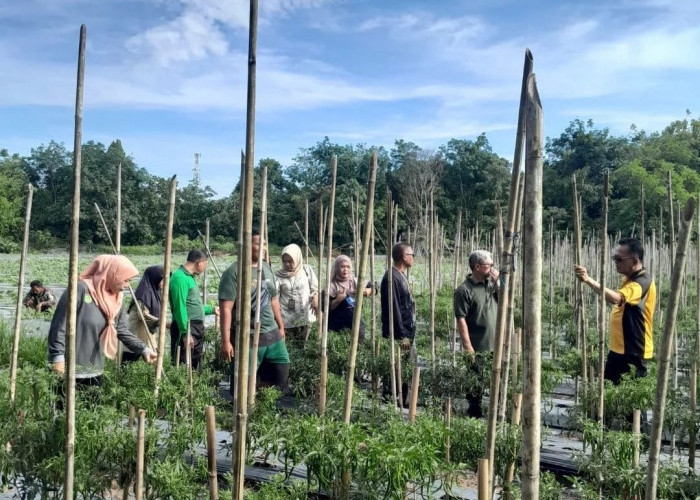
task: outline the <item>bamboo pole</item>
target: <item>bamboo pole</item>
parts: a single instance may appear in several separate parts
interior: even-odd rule
[[[396,346],[397,354],[395,354],[396,364],[396,379],[397,393],[399,408],[404,408],[403,389],[402,364],[401,347],[400,346]]]
[[[138,413],[138,424],[137,447],[136,472],[134,491],[136,500],[143,500],[144,476],[145,448],[145,433],[146,411],[141,408]]]
[[[510,191],[503,246],[503,253],[501,259],[501,283],[511,287],[514,283],[511,268],[513,243],[516,221],[515,222],[517,196],[522,158],[522,150],[525,131],[525,107],[527,95],[527,84],[529,76],[532,72],[533,57],[529,49],[526,49],[523,71],[514,156],[510,187]],[[494,464],[497,415],[497,404],[499,397],[503,341],[507,325],[507,300],[499,300],[496,333],[494,341],[493,370],[489,395],[493,404],[489,404],[485,450],[486,457],[491,465]],[[489,473],[489,482],[493,485],[493,469]],[[501,287],[501,296],[506,296],[506,290]]]
[[[667,310],[665,317],[663,337],[657,357],[657,378],[656,397],[654,405],[649,449],[645,500],[655,500],[657,493],[659,459],[664,418],[666,398],[668,389],[668,380],[669,362],[671,358],[674,334],[681,289],[678,285],[682,279],[685,267],[690,238],[690,224],[695,208],[695,199],[689,198],[679,223],[680,227],[675,256]]]
[[[558,338],[555,338],[553,315],[554,303],[554,280],[553,276],[554,270],[554,241],[553,220],[553,216],[550,216],[549,233],[549,263],[548,289],[549,329],[550,351],[550,355],[552,359],[556,359]]]
[[[478,460],[478,500],[490,500],[489,475],[489,463],[487,459],[482,458]]]
[[[72,499],[74,495],[75,426],[75,390],[77,307],[78,264],[80,207],[81,185],[81,171],[82,153],[81,149],[85,54],[86,36],[86,26],[81,24],[79,43],[79,56],[77,73],[75,115],[73,169],[73,195],[71,209],[69,270],[68,289],[68,306],[66,324],[65,346],[66,350],[65,383],[66,404],[65,409],[66,426],[64,494],[65,498]]]
[[[575,283],[575,294],[576,298],[575,302],[574,311],[575,320],[577,327],[577,337],[581,353],[581,376],[582,382],[580,387],[584,395],[588,389],[587,350],[586,330],[584,325],[585,319],[585,305],[583,293],[583,283],[577,280]],[[582,216],[580,199],[578,192],[576,173],[572,174],[573,195],[574,217],[574,236],[575,264],[579,266],[583,265],[582,260],[583,256],[582,243],[582,233],[581,222]],[[584,414],[588,415],[588,409],[587,407]]]
[[[412,380],[410,400],[409,407],[409,421],[414,424],[415,421],[420,381],[420,368],[417,361],[416,356],[414,356],[413,363],[413,367]]]
[[[170,181],[169,194],[169,202],[168,219],[166,228],[163,282],[162,301],[162,305],[159,318],[159,330],[157,356],[154,387],[154,396],[157,400],[159,393],[160,380],[163,373],[163,362],[165,354],[165,347],[166,329],[169,300],[169,287],[171,263],[172,243],[172,235],[174,220],[175,202],[177,187],[176,176],[173,176]],[[175,360],[179,362],[179,352]]]
[[[116,205],[116,212],[115,245],[117,254],[121,253],[121,236],[122,228],[121,219],[122,197],[122,162],[120,161],[117,168],[117,183],[116,194],[117,198]]]
[[[264,279],[263,273],[264,251],[267,240],[262,237],[266,235],[267,223],[267,165],[263,166],[261,182],[261,224],[259,244],[260,250],[257,265],[256,298],[256,306],[253,344],[251,350],[252,365],[250,369],[248,393],[248,406],[254,405],[256,392],[257,364],[261,326],[261,292]],[[250,265],[245,263],[243,265]]]
[[[598,326],[598,411],[597,416],[600,427],[603,428],[604,414],[604,398],[605,394],[604,381],[604,362],[605,338],[607,325],[606,314],[605,286],[606,280],[606,267],[608,263],[607,244],[608,211],[609,183],[609,172],[605,172],[602,205],[602,220],[601,237],[599,282],[601,285],[601,291],[598,304],[599,309]]]
[[[528,80],[527,123],[526,127],[527,135],[526,143],[527,159],[525,174],[524,213],[524,229],[523,266],[530,274],[529,279],[523,281],[523,327],[524,331],[523,390],[523,411],[522,496],[523,500],[535,500],[539,498],[539,486],[541,431],[541,384],[541,303],[542,273],[542,205],[543,127],[542,110],[534,74]]]
[[[429,328],[431,343],[431,366],[434,373],[435,371],[436,347],[435,324],[436,292],[436,284],[435,280],[436,276],[436,246],[435,242],[436,236],[436,218],[434,206],[434,187],[431,186],[430,195],[429,215],[430,219],[428,232],[429,264]]]
[[[646,234],[645,229],[645,191],[644,186],[645,185],[641,184],[640,195],[640,214],[641,218],[640,225],[640,230],[641,240],[644,247],[644,239]]]
[[[308,264],[309,262],[309,247],[308,243],[309,239],[309,201],[307,197],[305,200],[305,207],[304,230],[304,247],[305,251],[304,258],[304,262]]]
[[[632,432],[634,437],[634,444],[633,465],[635,469],[639,466],[640,454],[641,427],[641,411],[636,408],[633,412]]]
[[[242,267],[237,286],[241,291],[240,303],[241,317],[238,334],[237,393],[238,404],[236,408],[233,459],[233,478],[232,499],[243,500],[245,489],[244,485],[246,449],[247,419],[247,398],[249,367],[249,342],[251,299],[251,280],[252,274],[250,265],[252,252],[252,221],[254,190],[255,103],[256,77],[257,43],[258,0],[250,0],[248,71],[245,170],[244,222],[241,228],[243,240],[242,253]]]
[[[388,307],[389,339],[390,361],[390,378],[392,397],[392,405],[396,405],[397,399],[396,359],[395,358],[394,320],[393,299],[394,292],[393,285],[393,274],[394,270],[392,261],[391,252],[393,209],[393,204],[391,196],[391,192],[387,189],[387,224],[386,228],[387,234],[386,246],[387,272],[387,303],[391,305]]]
[[[696,327],[691,368],[689,376],[689,411],[691,415],[697,415],[698,371],[698,362],[700,359],[700,216],[697,219],[697,229],[696,264]],[[691,473],[694,474],[695,466],[695,457],[697,446],[697,430],[696,426],[690,426],[689,438],[688,463]]]
[[[360,324],[362,320],[362,310],[364,295],[362,291],[364,282],[366,277],[366,270],[368,258],[370,236],[373,226],[374,202],[377,167],[377,153],[373,151],[371,159],[370,173],[367,191],[367,201],[365,213],[365,223],[364,232],[362,240],[362,249],[357,277],[358,285],[358,290],[353,318],[352,335],[351,339],[350,354],[346,379],[346,389],[343,419],[346,424],[350,423],[355,372],[355,366],[359,337]],[[393,283],[389,284],[393,287]]]
[[[674,269],[674,257],[676,241],[675,229],[680,220],[674,222],[674,203],[672,189],[672,178],[670,169],[667,173],[667,192],[669,207],[669,233],[670,239],[669,244],[671,269]],[[673,342],[672,359],[672,373],[673,389],[676,390],[678,385],[678,342],[677,333],[674,329],[672,333]],[[675,448],[675,441],[676,439],[675,432],[671,432],[671,455],[673,455]],[[677,281],[676,286],[681,287],[681,281]]]
[[[517,393],[513,395],[513,410],[511,416],[511,426],[520,426],[522,403],[522,393]],[[510,485],[514,479],[516,462],[514,460],[509,466],[506,475],[505,481],[505,485]],[[510,498],[509,494],[504,498]]]
[[[210,219],[206,217],[205,224],[205,232],[202,237],[201,232],[197,231],[204,242],[205,249],[210,260],[214,266],[216,266],[211,255],[210,248]],[[209,282],[208,269],[208,265],[202,273],[203,279],[202,300],[203,304],[207,304],[208,300],[208,290]]]
[[[236,356],[235,353],[240,352],[240,341],[241,335],[239,335],[242,315],[241,300],[241,286],[236,286],[236,300],[234,306],[235,312],[235,327],[230,330],[229,334],[234,336],[233,342],[234,346],[233,368],[229,390],[232,395],[234,421],[237,414],[238,416],[238,392],[234,385],[237,377],[240,359],[244,356]],[[241,150],[241,169],[239,181],[239,215],[238,228],[237,271],[237,276],[242,276],[244,260],[243,251],[244,242],[243,237],[243,225],[245,220],[246,174],[246,164],[245,153]]]
[[[218,487],[216,445],[217,445],[215,433],[216,433],[216,425],[215,410],[214,406],[208,405],[205,410],[207,434],[207,446],[208,468],[209,498],[212,500],[218,500]]]
[[[318,338],[320,343],[322,335],[322,331],[324,323],[325,310],[324,307],[328,304],[322,303],[323,299],[321,292],[321,284],[324,283],[323,277],[323,273],[324,233],[325,224],[324,223],[324,212],[322,200],[319,200],[318,227],[318,254],[319,252],[318,269],[319,295],[319,307],[317,319],[318,323]]]
[[[321,334],[321,368],[319,390],[319,415],[324,416],[326,408],[326,398],[328,361],[327,354],[328,330],[328,320],[330,308],[330,286],[332,274],[331,269],[333,264],[332,255],[334,220],[335,196],[336,192],[337,172],[337,157],[335,154],[332,159],[331,168],[331,187],[328,218],[327,222],[328,226],[328,255],[326,265],[326,292],[324,300],[324,309],[325,313]]]
[[[17,369],[19,346],[21,331],[21,322],[23,302],[25,273],[29,239],[29,234],[33,196],[33,186],[28,183],[28,189],[25,214],[25,220],[23,238],[22,251],[20,259],[20,266],[18,279],[17,298],[15,316],[13,340],[11,355],[10,380],[10,401],[14,403],[16,392]]]

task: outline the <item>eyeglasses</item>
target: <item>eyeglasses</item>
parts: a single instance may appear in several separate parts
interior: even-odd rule
[[[613,257],[612,255],[612,260],[617,263],[627,260],[633,259],[636,257],[632,256],[624,257],[618,255],[614,255]]]
[[[412,253],[404,253],[404,256],[409,256],[413,257],[415,255]]]
[[[490,267],[494,266],[493,265],[493,263],[481,263],[480,265]]]

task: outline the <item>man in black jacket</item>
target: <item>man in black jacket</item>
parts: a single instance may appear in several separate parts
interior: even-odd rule
[[[403,348],[409,350],[415,335],[415,304],[410,290],[406,273],[413,264],[414,256],[412,248],[407,243],[399,242],[393,246],[392,253],[393,267],[392,271],[393,295],[393,331],[394,339],[399,340]],[[389,310],[389,296],[388,291],[389,270],[387,270],[381,282],[381,304],[382,334],[384,338],[389,338],[390,333]]]

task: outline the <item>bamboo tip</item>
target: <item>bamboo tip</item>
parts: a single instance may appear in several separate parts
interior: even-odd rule
[[[691,197],[692,198],[689,198],[685,207],[683,215],[686,222],[689,222],[692,218],[694,213],[695,207],[695,199]]]
[[[532,53],[530,49],[528,48],[526,48],[525,53],[525,57],[530,63],[534,61],[534,58]]]

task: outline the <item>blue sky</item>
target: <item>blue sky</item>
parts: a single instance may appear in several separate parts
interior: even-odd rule
[[[399,137],[430,150],[454,138],[472,139],[485,132],[495,152],[511,160],[525,47],[531,48],[544,111],[546,136],[558,136],[573,118],[590,119],[615,134],[627,134],[631,124],[650,132],[700,109],[700,2],[693,0],[578,1],[434,0],[260,0],[256,145],[255,158],[274,157],[287,166],[302,147],[310,147],[327,135],[333,142],[391,146]],[[75,80],[79,26],[85,22],[88,30],[83,138],[108,144],[117,137],[140,166],[164,177],[176,174],[183,185],[191,179],[194,152],[201,153],[201,179],[223,197],[231,191],[238,177],[240,149],[244,146],[245,130],[248,1],[237,0],[0,0],[0,147],[21,155],[52,139],[72,147]]]

